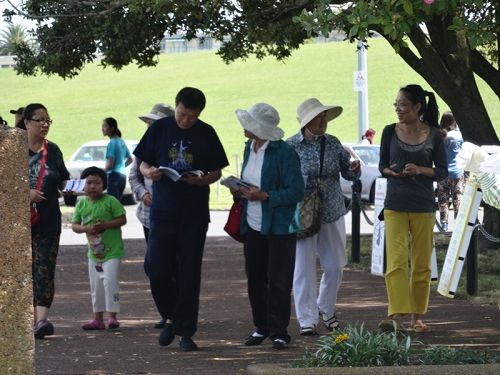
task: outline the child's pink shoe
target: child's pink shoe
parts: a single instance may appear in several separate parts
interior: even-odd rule
[[[109,319],[108,317],[108,328],[112,330],[114,329],[118,329],[120,327],[120,323],[114,318],[110,317]]]
[[[96,320],[92,320],[86,323],[81,326],[83,330],[103,330],[106,328],[104,323],[105,322]]]

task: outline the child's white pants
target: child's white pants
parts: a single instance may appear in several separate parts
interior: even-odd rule
[[[93,308],[93,313],[106,311],[116,313],[120,312],[119,289],[119,275],[121,259],[117,258],[114,258],[101,263],[103,271],[102,272],[98,272],[95,267],[97,263],[89,258],[88,267],[90,285],[90,289]]]

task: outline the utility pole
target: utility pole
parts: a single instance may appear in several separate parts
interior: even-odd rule
[[[364,45],[361,41],[358,41],[358,70],[354,72],[354,90],[358,92],[358,138],[356,143],[361,142],[361,138],[369,127],[368,112],[368,92],[367,69],[366,49]]]

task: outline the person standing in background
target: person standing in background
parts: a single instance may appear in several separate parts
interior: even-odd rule
[[[457,216],[466,180],[466,176],[463,169],[457,167],[457,155],[461,148],[463,143],[462,135],[452,113],[448,111],[443,113],[440,122],[440,128],[447,132],[444,141],[448,163],[448,177],[444,180],[439,182],[437,188],[437,193],[440,216],[440,223],[442,230],[447,231],[449,222],[448,219],[449,204],[450,196],[452,200],[455,218]]]
[[[129,179],[129,183],[133,192],[135,199],[139,202],[137,206],[136,215],[143,227],[146,242],[148,244],[150,224],[150,208],[152,204],[153,194],[153,181],[146,177],[144,177],[140,171],[141,160],[135,157],[130,170]],[[143,121],[146,125],[148,129],[155,121],[165,117],[174,116],[175,112],[171,106],[160,103],[154,105],[150,113],[139,116],[139,119]],[[155,328],[161,329],[165,328],[166,320],[162,317],[159,322],[155,324]],[[146,249],[144,268],[146,275],[149,275],[148,264],[148,253]]]
[[[23,117],[24,107],[20,107],[16,110],[13,109],[9,111],[11,112],[9,113],[13,114],[15,119],[14,124],[15,127],[23,129],[26,129],[25,125],[23,121]]]
[[[362,137],[361,144],[365,145],[369,145],[373,144],[375,133],[376,135],[376,131],[372,128],[369,128]]]
[[[121,132],[118,128],[117,122],[114,118],[108,117],[103,120],[102,127],[103,135],[108,136],[110,139],[106,149],[106,160],[105,169],[108,174],[107,193],[115,197],[121,202],[126,183],[126,173],[125,169],[133,160],[129,150],[125,143],[121,137]]]

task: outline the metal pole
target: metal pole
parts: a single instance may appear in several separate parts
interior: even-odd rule
[[[352,188],[352,203],[351,207],[352,223],[352,231],[351,240],[352,244],[351,257],[351,261],[354,263],[360,263],[360,223],[361,207],[360,205],[361,201],[360,196],[362,184],[358,178],[357,180],[353,181]]]
[[[470,240],[466,257],[466,266],[467,282],[466,287],[468,295],[476,295],[478,291],[478,279],[477,275],[478,271],[478,264],[477,241],[477,228],[472,233]]]
[[[358,71],[362,73],[364,78],[365,83],[363,87],[358,93],[358,139],[356,143],[361,142],[361,138],[369,127],[368,112],[368,89],[367,70],[367,66],[366,49],[361,41],[358,41]]]

